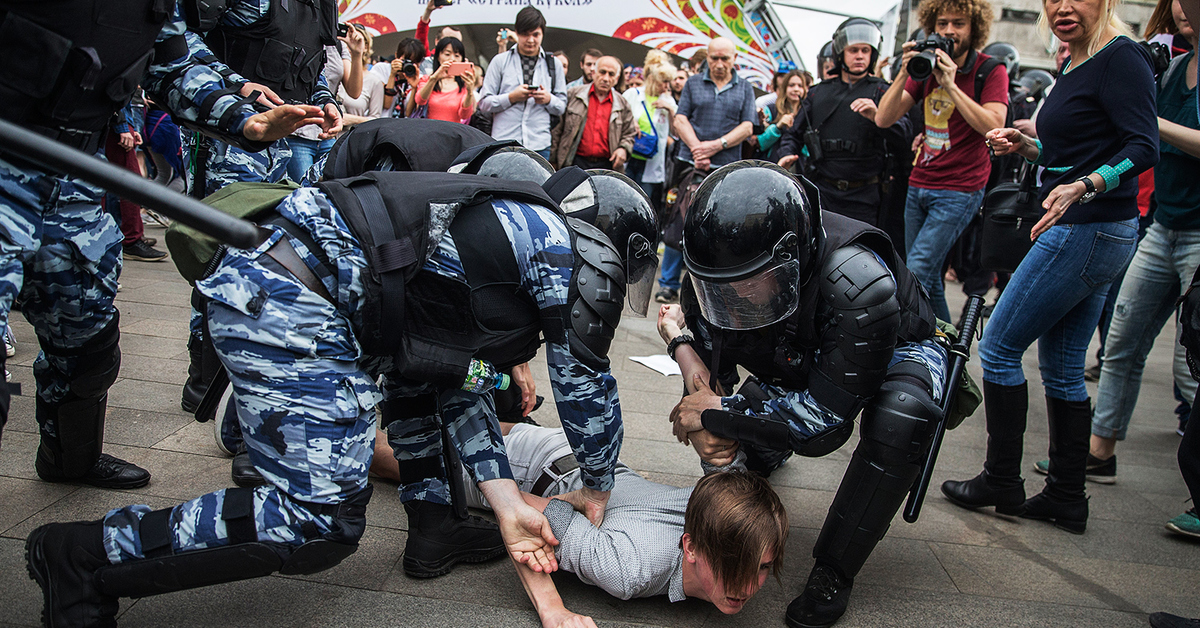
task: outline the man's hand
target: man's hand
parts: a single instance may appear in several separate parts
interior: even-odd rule
[[[700,141],[694,148],[691,148],[694,159],[707,159],[716,154],[722,150],[721,144],[719,140]]]
[[[680,304],[667,304],[660,307],[658,319],[657,328],[664,343],[668,343],[682,333],[682,329],[687,326]]]
[[[937,48],[936,52],[937,62],[933,71],[935,77],[940,85],[948,90],[952,88],[955,82],[958,67],[951,57],[943,50]]]
[[[696,158],[692,161],[695,168],[701,171],[706,171],[710,170],[711,166],[711,160],[707,157],[703,158]]]
[[[778,161],[778,165],[782,168],[786,169],[790,167],[798,162],[799,156],[797,155],[788,155],[783,157]]]
[[[124,132],[119,134],[119,139],[118,144],[126,152],[132,151],[137,146],[141,144],[140,135],[135,132],[129,131],[131,132]]]
[[[319,136],[320,139],[328,139],[334,137],[341,131],[343,126],[342,121],[341,114],[336,104],[330,103],[325,105],[323,112],[324,114],[321,124],[322,132]]]
[[[243,84],[238,93],[245,98],[255,91],[260,92],[260,95],[255,102],[269,109],[272,109],[285,103],[271,88],[261,84],[252,82],[247,82]]]
[[[925,138],[924,133],[918,133],[914,138],[911,147],[911,152],[919,154]]]
[[[689,434],[692,447],[696,450],[702,461],[715,466],[722,467],[729,465],[735,460],[739,445],[736,441],[720,438],[705,429]]]
[[[607,491],[598,491],[584,487],[555,497],[568,503],[578,512],[582,514],[596,527],[601,527],[605,514],[605,509],[611,493]]]
[[[721,409],[721,397],[711,390],[700,374],[695,374],[691,381],[686,383],[689,394],[683,398],[671,412],[670,419],[673,424],[673,432],[677,439],[684,444],[688,443],[690,433],[703,430],[701,416],[704,410],[713,409]]]
[[[536,384],[533,378],[529,363],[525,363],[514,367],[511,372],[512,382],[520,389],[522,398],[522,416],[528,416],[536,404]]]
[[[245,123],[241,133],[249,140],[259,142],[273,142],[289,135],[299,128],[311,124],[323,124],[326,120],[320,108],[309,105],[283,105],[266,112],[253,115]]]
[[[613,170],[620,170],[622,166],[626,163],[628,156],[625,149],[623,147],[619,147],[611,154],[610,159]]]
[[[511,91],[508,96],[511,103],[515,104],[527,100],[534,92],[528,89],[527,85],[521,84]]]
[[[576,614],[561,606],[557,608],[553,609],[549,609],[543,613],[541,618],[543,628],[597,628],[591,617]]]
[[[877,106],[874,100],[865,97],[856,99],[850,104],[851,110],[858,113],[868,120],[874,122]]]
[[[556,570],[558,566],[553,547],[559,544],[554,536],[548,521],[542,513],[525,502],[515,482],[509,479],[497,479],[480,482],[478,486],[492,508],[497,519],[503,539],[511,557],[516,562],[528,566],[533,572],[550,573]]]
[[[535,102],[535,103],[544,105],[549,103],[551,99],[551,93],[542,87],[538,87],[538,89],[530,93]]]

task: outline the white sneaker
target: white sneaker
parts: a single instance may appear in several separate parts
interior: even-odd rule
[[[6,326],[4,338],[6,357],[13,357],[16,352],[16,341],[10,326]]]

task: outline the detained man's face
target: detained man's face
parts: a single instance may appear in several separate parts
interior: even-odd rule
[[[727,589],[724,585],[715,575],[708,559],[698,552],[692,554],[695,560],[695,571],[701,592],[698,596],[711,602],[724,614],[736,614],[743,609],[747,601],[761,589],[771,571],[775,558],[772,551],[768,550],[763,555],[760,561],[756,580],[748,589],[740,591],[734,591]],[[685,561],[687,552],[685,548]]]

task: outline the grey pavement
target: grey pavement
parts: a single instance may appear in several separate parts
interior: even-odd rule
[[[1163,522],[1191,507],[1174,459],[1178,442],[1171,390],[1171,332],[1161,335],[1146,368],[1146,379],[1128,439],[1119,446],[1119,480],[1114,486],[1089,485],[1091,516],[1086,535],[1074,536],[1043,523],[956,508],[942,498],[938,487],[944,479],[965,479],[980,471],[986,439],[981,411],[947,437],[920,521],[910,526],[898,516],[856,581],[849,610],[839,626],[1145,626],[1147,613],[1161,610],[1192,617],[1200,616],[1200,545],[1167,533]],[[19,315],[13,320],[19,351],[8,363],[26,396],[14,398],[0,456],[0,625],[37,626],[42,596],[24,569],[23,539],[35,527],[48,521],[97,519],[112,507],[141,502],[159,509],[230,484],[229,462],[216,447],[210,425],[197,423],[178,408],[185,371],[189,288],[170,263],[126,262],[118,300],[122,315],[122,377],[111,389],[105,450],[143,465],[155,475],[149,486],[135,491],[110,491],[38,481],[32,464],[37,442],[31,365],[37,353],[33,331]],[[426,582],[405,578],[399,563],[408,525],[394,485],[375,479],[377,489],[368,510],[368,528],[359,551],[333,570],[307,577],[273,577],[138,600],[122,600],[121,626],[538,626],[537,619],[508,561],[458,568],[450,575]],[[618,601],[564,573],[555,577],[567,607],[594,617],[600,626],[781,626],[785,605],[801,590],[812,564],[811,549],[857,438],[824,459],[794,459],[770,478],[790,512],[792,528],[780,581],[770,580],[740,615],[724,616],[701,600],[670,604],[664,599]],[[625,417],[624,463],[657,481],[686,487],[700,475],[696,454],[672,439],[667,418],[682,389],[679,377],[666,378],[627,358],[664,352],[650,319],[626,319],[617,334],[611,356]],[[1029,467],[1046,455],[1047,436],[1035,350],[1024,359],[1032,397],[1025,451],[1027,491],[1039,490],[1043,479]],[[558,424],[552,402],[533,415],[543,425]],[[541,392],[549,390],[543,358],[533,365]],[[949,286],[955,311],[963,299],[956,286]],[[163,230],[148,223],[148,234],[162,239]]]

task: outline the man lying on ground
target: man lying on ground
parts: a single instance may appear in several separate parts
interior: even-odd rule
[[[574,494],[583,485],[570,445],[561,429],[529,425],[501,423],[512,472],[527,504],[544,512],[559,543],[556,550],[559,567],[621,599],[667,595],[672,603],[693,597],[710,601],[725,614],[738,613],[763,584],[769,573],[778,573],[789,528],[786,510],[766,480],[746,472],[712,473],[698,481],[694,488],[681,488],[650,482],[618,461],[615,473],[615,486],[599,529],[559,496]],[[550,576],[518,568],[522,581],[545,627],[595,626],[591,619],[567,611]],[[371,470],[385,478],[397,479],[395,462],[384,436],[377,433],[375,462]],[[471,507],[489,508],[472,482],[465,482]]]

